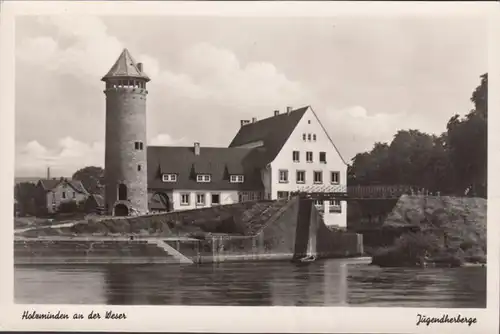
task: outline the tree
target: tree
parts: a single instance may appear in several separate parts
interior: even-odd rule
[[[35,184],[28,182],[22,182],[15,185],[14,192],[14,197],[18,204],[18,209],[21,216],[28,215],[36,215],[38,206],[38,197],[39,191]]]
[[[487,117],[488,75],[483,74],[479,85],[472,94],[471,100],[475,107],[465,116],[454,115],[448,122],[446,127],[447,131],[439,136],[430,135],[417,130],[401,130],[396,133],[391,143],[376,143],[371,151],[357,154],[348,169],[348,181],[349,185],[392,184],[405,184],[425,188],[433,192],[438,191],[458,195],[463,195],[466,188],[472,187],[472,195],[486,197],[487,169]]]
[[[104,169],[100,167],[93,166],[89,166],[81,169],[77,171],[73,174],[72,179],[81,181],[86,190],[90,193],[99,193],[104,183]]]
[[[472,95],[471,100],[474,104],[474,108],[466,115],[462,118],[458,115],[453,116],[449,121],[447,125],[447,143],[450,156],[450,160],[455,169],[455,181],[459,190],[463,191],[468,187],[472,187],[473,192],[480,196],[486,196],[487,172],[487,85],[487,74],[481,75],[481,83],[475,90]]]

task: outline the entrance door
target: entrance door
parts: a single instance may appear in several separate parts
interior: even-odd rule
[[[117,204],[115,207],[115,216],[128,216],[129,212],[128,208],[126,205],[122,204]]]

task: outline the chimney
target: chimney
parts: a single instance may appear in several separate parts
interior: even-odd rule
[[[274,116],[278,116],[279,114],[279,110],[274,110]]]
[[[286,111],[287,109],[287,114],[290,114],[292,110],[292,107],[291,106],[287,106]]]
[[[50,167],[47,167],[47,179],[50,180]]]
[[[241,127],[242,127],[250,123],[250,121],[248,120],[242,120],[240,121]]]
[[[257,118],[255,117],[252,118],[252,123],[253,123],[257,122]]]
[[[200,144],[199,142],[195,142],[194,145],[194,154],[198,156],[199,154],[200,156]]]
[[[137,63],[137,67],[140,73],[141,72],[142,74],[143,70],[143,63]]]

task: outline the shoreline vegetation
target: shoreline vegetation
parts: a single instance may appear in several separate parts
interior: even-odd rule
[[[432,197],[403,196],[380,228],[380,232],[394,235],[393,242],[385,245],[375,245],[371,248],[372,264],[382,267],[447,267],[478,266],[486,265],[486,218],[487,200],[480,198]]]

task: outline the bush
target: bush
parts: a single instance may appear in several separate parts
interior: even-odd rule
[[[57,213],[75,213],[79,211],[79,206],[77,202],[75,201],[69,201],[67,202],[62,202],[59,206],[57,211],[59,212]]]

